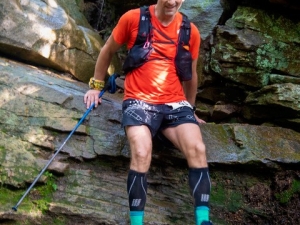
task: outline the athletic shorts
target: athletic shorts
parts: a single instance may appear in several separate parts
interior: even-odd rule
[[[194,112],[192,108],[188,106],[184,106],[173,109],[172,105],[160,104],[150,104],[140,100],[130,99],[126,99],[128,100],[123,101],[122,108],[122,127],[128,126],[147,125],[153,137],[157,134],[158,131],[170,127],[174,127],[186,123],[193,123],[199,125],[194,115]]]

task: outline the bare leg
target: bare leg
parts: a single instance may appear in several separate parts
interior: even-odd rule
[[[149,169],[151,161],[152,153],[152,137],[150,132],[147,126],[142,125],[140,126],[127,126],[126,131],[127,137],[129,141],[131,151],[131,155],[130,170],[128,174],[127,186],[127,190],[129,198],[130,218],[130,225],[142,225],[144,216],[144,210],[146,202],[147,192],[147,178],[146,174]]]
[[[203,142],[202,137],[199,126],[195,124],[190,123],[186,123],[177,126],[168,128],[162,131],[165,136],[183,153],[187,160],[188,164],[190,168],[200,168],[207,167],[206,155],[206,151],[205,146]]]
[[[129,141],[131,152],[131,158],[130,169],[133,170],[140,172],[147,172],[150,166],[152,154],[152,137],[150,131],[148,127],[144,125],[140,125],[142,126],[128,126],[126,127],[126,131],[127,137]]]
[[[163,133],[176,147],[182,151],[186,158],[189,166],[189,184],[191,193],[194,199],[195,211],[195,219],[196,225],[205,224],[210,224],[209,219],[209,201],[211,185],[210,180],[207,161],[206,156],[206,149],[202,139],[202,137],[199,126],[195,124],[189,123],[182,124],[175,127],[171,127],[164,130]]]

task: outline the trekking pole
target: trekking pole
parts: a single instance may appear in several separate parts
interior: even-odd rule
[[[16,205],[12,207],[12,210],[17,211],[18,206],[20,205],[23,200],[31,190],[39,179],[49,166],[57,155],[59,153],[66,143],[77,129],[81,124],[92,109],[94,108],[95,104],[96,103],[92,103],[92,104],[84,114],[80,120],[65,140],[61,146],[52,157],[41,171],[27,190],[20,199]],[[115,73],[109,77],[108,81],[102,91],[100,92],[99,97],[100,99],[106,90],[107,90],[111,93],[115,93],[116,89],[116,86],[115,79],[121,75]]]

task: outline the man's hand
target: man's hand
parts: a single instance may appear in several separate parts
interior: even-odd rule
[[[205,121],[201,119],[195,114],[194,114],[196,119],[199,124],[202,124],[207,123]]]
[[[101,98],[99,98],[100,91],[96,90],[89,90],[89,92],[88,90],[84,96],[84,102],[86,105],[87,110],[93,103],[95,104],[95,108],[97,108],[98,105],[101,104]]]

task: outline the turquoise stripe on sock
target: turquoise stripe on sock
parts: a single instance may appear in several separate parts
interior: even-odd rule
[[[144,215],[144,211],[130,211],[130,216],[143,216]]]
[[[204,221],[209,221],[209,208],[205,206],[200,206],[195,208],[195,219],[196,225],[202,225],[200,224]]]
[[[208,210],[209,212],[209,207],[205,206],[199,206],[194,209],[196,210]]]
[[[143,225],[144,211],[130,211],[130,225]]]

